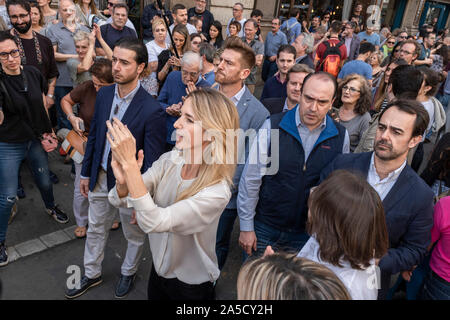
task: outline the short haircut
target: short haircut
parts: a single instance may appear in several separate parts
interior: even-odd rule
[[[215,51],[216,51],[213,45],[209,43],[205,42],[204,42],[200,44],[199,48],[200,48],[199,52],[200,56],[205,56],[206,61],[210,63],[213,63]]]
[[[189,35],[189,37],[191,41],[191,43],[193,39],[197,37],[199,37],[202,43],[203,41],[203,40],[200,33],[193,33]]]
[[[403,65],[399,66],[393,70],[389,78],[389,83],[392,84],[392,90],[394,95],[397,99],[401,98],[416,99],[419,91],[422,85],[424,76],[418,69],[413,66],[409,65]]]
[[[403,41],[401,47],[402,47],[406,44],[413,44],[415,47],[415,51],[414,49],[413,55],[416,55],[417,57],[416,59],[420,56],[421,52],[421,48],[418,42],[414,40],[411,39]]]
[[[411,138],[423,135],[428,126],[430,119],[428,113],[425,109],[421,103],[415,100],[407,99],[399,99],[393,101],[389,103],[384,110],[380,113],[379,121],[381,121],[383,115],[389,108],[394,107],[398,108],[401,111],[410,114],[416,115],[414,126]]]
[[[338,85],[335,77],[328,73],[323,71],[319,71],[315,73],[311,73],[306,76],[304,80],[303,85],[301,89],[301,93],[303,94],[303,89],[304,89],[307,82],[308,81],[312,78],[314,77],[315,78],[317,77],[323,80],[328,81],[333,83],[334,87],[333,97],[331,98],[335,99],[336,98]]]
[[[152,23],[152,32],[155,33],[156,28],[161,25],[163,26],[166,31],[167,31],[167,29],[165,23],[163,19],[157,17],[157,18],[154,19]]]
[[[129,11],[129,9],[127,5],[124,3],[118,3],[113,6],[113,11],[114,13],[116,9],[119,8],[125,8],[128,15]]]
[[[237,5],[241,7],[242,11],[244,9],[244,5],[242,3],[238,2],[233,5],[233,6]]]
[[[112,61],[104,58],[100,58],[95,60],[94,64],[90,67],[89,71],[90,73],[101,81],[108,83],[114,83],[114,79],[112,73]]]
[[[340,21],[333,21],[330,26],[330,33],[336,33],[334,34],[338,33],[339,34],[341,32],[342,28],[342,22]]]
[[[202,69],[202,60],[200,55],[199,54],[192,51],[188,51],[184,53],[181,59],[181,66],[186,65],[190,65],[190,66],[198,64],[200,72]]]
[[[224,43],[223,48],[226,50],[230,50],[238,52],[241,56],[241,59],[239,59],[241,63],[244,68],[252,69],[254,66],[256,62],[255,54],[252,48],[243,42],[240,38],[236,37],[231,37],[227,39],[226,39]]]
[[[298,14],[299,16],[300,10],[297,8],[292,8],[289,12],[289,18],[293,17],[297,17]]]
[[[369,267],[374,258],[380,259],[387,253],[389,246],[389,240],[383,204],[378,194],[362,175],[343,170],[336,170],[311,193],[308,200],[309,213],[307,224],[308,233],[314,236],[319,244],[319,256],[321,260],[340,267],[343,260],[350,263],[351,267],[358,270]]]
[[[85,40],[89,41],[89,39],[90,33],[89,33],[85,31],[79,30],[73,35],[73,39],[74,43]]]
[[[321,34],[323,35],[327,32],[326,27],[321,25],[322,26],[320,26],[316,28],[316,32],[317,34]]]
[[[359,54],[364,54],[368,52],[372,52],[371,53],[376,51],[375,47],[372,43],[368,42],[364,42],[360,44]]]
[[[245,21],[244,26],[245,29],[245,25],[248,23],[252,23],[254,28],[257,29],[258,29],[258,24],[256,20],[252,19],[249,19]]]
[[[15,40],[14,36],[11,35],[9,31],[10,30],[5,30],[7,31],[0,31],[0,43],[5,41],[7,40],[11,40],[15,43],[16,43]]]
[[[293,73],[305,73],[308,75],[314,73],[314,70],[304,64],[294,64],[289,70],[286,77],[286,82],[289,82],[290,78],[290,75]]]
[[[431,34],[432,35],[436,35],[436,33],[432,31],[433,32],[426,32],[424,36],[424,40],[426,38],[429,38]]]
[[[251,258],[243,265],[238,275],[237,286],[238,299],[243,300],[351,300],[351,296],[345,286],[335,273],[323,265],[308,259],[296,257],[296,254],[276,253],[255,259]]]
[[[144,63],[144,69],[147,68],[148,62],[148,52],[146,47],[141,40],[134,38],[129,37],[125,37],[120,39],[115,43],[115,47],[117,47],[130,50],[135,52],[135,60],[138,65]]]
[[[193,16],[189,19],[189,23],[193,25],[193,26],[197,26],[198,22],[202,21],[201,18],[200,18],[197,16]]]
[[[298,36],[303,36],[302,45],[304,45],[307,47],[306,50],[306,54],[309,54],[313,52],[314,46],[314,38],[311,34],[304,32],[303,32]]]
[[[335,101],[335,106],[340,107],[342,104],[342,100],[341,102],[343,87],[351,81],[356,80],[359,84],[360,96],[355,105],[354,110],[355,114],[363,115],[368,112],[372,103],[372,95],[371,88],[368,84],[366,78],[358,74],[354,73],[346,76],[339,82],[338,89],[337,99]]]
[[[280,46],[277,52],[277,59],[282,51],[283,52],[293,54],[295,61],[296,53],[297,55],[295,47],[294,47],[291,45],[285,44]]]
[[[356,23],[352,21],[348,21],[347,23],[346,21],[346,25],[352,26],[350,27],[353,29],[357,28],[356,27]]]
[[[29,13],[30,13],[31,9],[30,2],[25,0],[8,0],[10,1],[6,1],[6,6],[8,14],[9,16],[9,7],[12,6],[20,6]]]
[[[250,17],[263,17],[263,13],[262,11],[258,9],[255,9],[251,12]]]
[[[230,22],[229,26],[233,25],[236,27],[238,34],[241,31],[242,27],[242,25],[237,21],[234,21]]]
[[[179,10],[183,10],[187,8],[182,4],[178,3],[179,4],[175,4],[172,9],[172,13],[176,15],[178,11]]]

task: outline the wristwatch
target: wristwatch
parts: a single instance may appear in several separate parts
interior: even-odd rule
[[[56,98],[53,96],[55,95],[50,94],[47,94],[48,97],[52,99]]]

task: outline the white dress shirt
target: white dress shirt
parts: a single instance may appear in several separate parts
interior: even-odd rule
[[[367,178],[367,182],[375,189],[382,200],[384,199],[391,189],[396,182],[402,171],[406,165],[406,160],[399,168],[392,172],[384,179],[380,179],[375,167],[374,160],[374,153],[373,151],[370,164]]]

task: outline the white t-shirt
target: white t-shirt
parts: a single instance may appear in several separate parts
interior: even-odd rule
[[[165,44],[165,48],[161,48],[155,41],[154,39],[146,44],[146,46],[148,53],[148,62],[153,62],[158,61],[158,57],[160,53],[164,50],[169,48],[169,46],[166,42]]]
[[[335,266],[330,263],[322,261],[319,256],[319,244],[312,235],[309,240],[298,254],[298,257],[306,258],[322,265],[333,271],[346,287],[353,300],[377,300],[378,292],[379,279],[376,271],[376,267],[373,259],[371,262],[371,266],[364,270],[353,269],[349,262],[341,259],[340,263],[342,267]]]

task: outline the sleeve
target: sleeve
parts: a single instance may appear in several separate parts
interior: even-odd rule
[[[431,243],[434,243],[438,241],[440,237],[440,232],[444,216],[444,209],[442,205],[443,201],[444,200],[441,200],[436,203],[434,210],[434,222],[433,227],[431,233]]]
[[[156,52],[153,47],[153,43],[152,45],[151,42],[149,42],[146,47],[147,47],[148,55],[148,62],[153,62],[158,61],[158,55],[157,57]]]
[[[260,101],[262,101],[268,97],[268,93],[269,89],[268,82],[266,81],[263,88],[262,95],[261,93]]]
[[[416,211],[414,212],[410,222],[407,226],[406,232],[401,239],[400,244],[395,248],[390,248],[387,254],[380,261],[379,266],[382,271],[392,274],[412,269],[412,267],[419,264],[427,253],[427,249],[431,240],[431,231],[433,223],[433,200],[432,193],[428,196],[420,198],[420,205],[415,206]]]
[[[380,38],[378,34],[377,35],[376,40],[376,44],[375,45],[379,47],[380,47]]]
[[[262,126],[258,133],[258,138],[254,140],[251,146],[249,154],[243,170],[239,184],[239,191],[237,197],[237,207],[240,223],[240,231],[254,231],[254,227],[253,223],[257,204],[259,200],[259,192],[266,169],[266,160],[268,160],[268,152],[270,144],[270,119],[267,119]]]
[[[51,27],[47,28],[46,36],[49,38],[52,44],[52,46],[58,45],[57,37],[55,35],[53,29],[54,31],[54,27]],[[53,26],[55,26],[54,24]]]
[[[372,72],[373,70],[371,66],[369,64],[366,69],[366,74],[365,76],[367,80],[372,80]]]
[[[76,103],[80,103],[86,89],[86,83],[88,82],[83,82],[83,83],[77,86],[71,90],[70,94],[70,98]]]
[[[96,142],[96,134],[97,120],[101,107],[103,99],[102,98],[102,91],[104,90],[103,88],[99,90],[95,104],[94,115],[91,121],[89,134],[82,166],[81,176],[89,178],[91,174],[91,169],[94,151],[94,149]]]
[[[169,57],[168,52],[170,51],[166,50],[163,50],[158,56],[158,60],[157,75],[160,72],[166,63]]]
[[[175,203],[165,208],[159,207],[155,204],[149,193],[138,199],[127,197],[128,207],[134,207],[136,213],[136,217],[139,227],[146,233],[155,232],[159,233],[164,232],[170,232],[185,235],[189,235],[201,232],[207,228],[218,218],[229,201],[231,194],[229,188],[222,183],[219,183],[213,186],[205,188],[193,196]]]
[[[166,112],[162,109],[157,101],[154,101],[155,109],[151,116],[148,117],[145,126],[144,149],[144,170],[151,167],[154,161],[156,161],[165,151],[166,137],[167,133],[166,122]]]
[[[281,43],[282,45],[286,45],[288,44],[286,35],[283,33],[285,32],[281,32],[282,39]]]
[[[161,106],[164,110],[169,106],[169,100],[170,92],[169,83],[172,81],[168,80],[171,78],[169,78],[171,74],[169,74],[166,79],[160,92],[157,99]]]
[[[264,55],[264,43],[262,42],[258,42],[259,45],[258,46],[256,49],[256,50],[255,54],[258,55]]]
[[[364,133],[369,127],[370,122],[371,118],[369,113],[367,111],[362,117],[360,124],[359,135],[359,139],[361,139]]]

